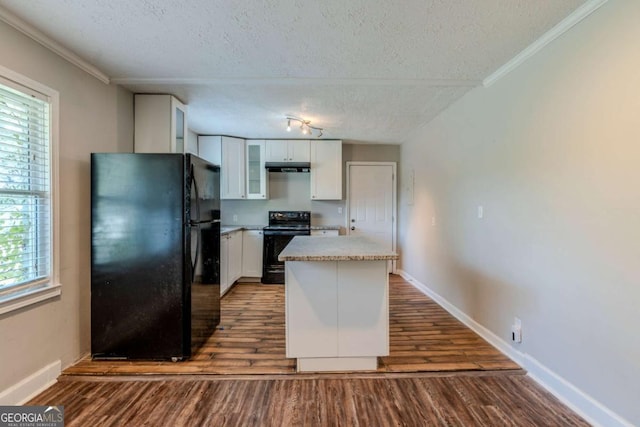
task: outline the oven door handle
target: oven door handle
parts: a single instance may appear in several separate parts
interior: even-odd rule
[[[264,236],[301,236],[310,235],[309,231],[305,232],[297,231],[289,231],[279,230],[281,231],[264,230]]]

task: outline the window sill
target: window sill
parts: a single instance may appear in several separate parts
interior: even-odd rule
[[[31,305],[57,297],[61,295],[61,285],[58,284],[33,290],[23,293],[8,296],[4,298],[0,299],[0,315],[2,315]]]

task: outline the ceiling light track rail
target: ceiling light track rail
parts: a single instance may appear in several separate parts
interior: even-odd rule
[[[319,127],[313,126],[311,125],[311,121],[303,119],[298,117],[292,116],[286,116],[287,124],[286,130],[289,132],[291,131],[291,123],[294,122],[294,125],[300,124],[299,127],[303,134],[312,136],[314,131],[317,133],[315,137],[322,137],[324,129]]]

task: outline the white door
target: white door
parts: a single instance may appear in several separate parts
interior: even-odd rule
[[[349,162],[347,166],[348,172],[348,219],[347,230],[350,235],[360,235],[368,237],[389,250],[395,250],[395,163],[368,163],[360,164]]]

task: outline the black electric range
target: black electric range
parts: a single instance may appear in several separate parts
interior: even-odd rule
[[[310,235],[310,221],[311,215],[309,211],[269,211],[269,225],[263,228],[264,243],[263,246],[263,273],[261,281],[266,284],[284,284],[284,262],[278,260],[278,255],[296,235]]]

